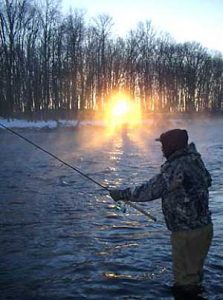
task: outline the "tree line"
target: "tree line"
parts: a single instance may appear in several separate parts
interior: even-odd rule
[[[102,110],[113,92],[126,91],[134,101],[138,101],[145,112],[211,112],[223,110],[223,60],[222,53],[212,52],[196,42],[177,43],[167,33],[163,34],[155,30],[150,21],[139,23],[135,29],[128,32],[125,37],[115,36],[113,32],[113,19],[107,15],[100,15],[89,21],[85,13],[81,10],[71,10],[65,15],[61,13],[59,1],[51,0],[38,1],[30,0],[0,0],[0,114],[9,114],[15,112],[63,111],[81,111]]]

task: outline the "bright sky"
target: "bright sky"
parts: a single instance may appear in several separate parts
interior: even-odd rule
[[[88,17],[95,17],[100,14],[108,14],[113,18],[114,24],[113,31],[119,35],[123,35],[130,30],[135,28],[138,22],[142,21],[151,20],[152,22],[152,26],[158,31],[168,32],[177,42],[192,41],[200,42],[203,46],[213,50],[221,51],[223,54],[223,0],[72,0],[62,0],[64,12],[69,10],[69,7],[80,9],[85,9]]]

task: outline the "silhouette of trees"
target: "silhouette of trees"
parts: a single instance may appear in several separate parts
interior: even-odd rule
[[[59,1],[53,0],[0,0],[0,114],[19,112],[50,111],[67,111],[102,110],[110,95],[115,91],[125,90],[135,101],[139,101],[144,112],[201,112],[205,111],[214,112],[223,110],[223,58],[221,53],[212,53],[196,42],[176,43],[169,35],[156,32],[150,21],[138,24],[135,30],[129,31],[125,38],[114,35],[112,31],[113,21],[109,15],[99,15],[88,23],[84,12],[79,10],[72,10],[65,16],[60,13]]]

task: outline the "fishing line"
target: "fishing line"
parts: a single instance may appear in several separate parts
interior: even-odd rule
[[[110,192],[109,188],[103,185],[86,174],[81,171],[77,168],[71,165],[52,153],[46,150],[40,146],[30,140],[17,132],[11,129],[4,125],[0,122],[0,126],[1,126],[13,134],[17,136],[22,139],[28,143],[32,145],[36,148],[44,152],[50,156],[57,160],[66,166],[70,168],[78,173],[87,179],[91,181],[105,190],[109,192]],[[134,208],[154,221],[156,221],[156,218],[154,217],[149,213],[145,211],[140,207],[133,203],[125,200],[123,200],[125,203]]]

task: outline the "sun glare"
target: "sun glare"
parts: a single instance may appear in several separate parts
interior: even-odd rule
[[[114,133],[114,131],[119,130],[123,128],[123,126],[127,126],[128,128],[132,128],[139,124],[141,120],[141,114],[139,105],[135,102],[132,101],[126,94],[122,93],[116,93],[110,100],[106,108],[104,117],[108,130],[109,133]]]
[[[120,99],[120,100],[116,102],[112,108],[111,113],[113,117],[121,117],[126,115],[127,114],[128,114],[129,109],[129,105],[127,101],[124,99]]]

